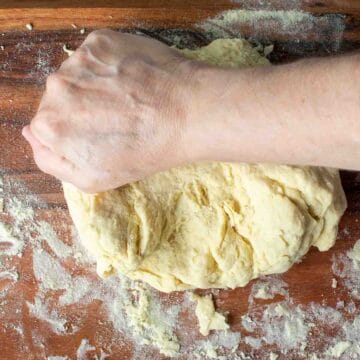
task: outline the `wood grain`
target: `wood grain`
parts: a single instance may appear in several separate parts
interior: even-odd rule
[[[356,0],[337,0],[321,1],[305,0],[296,2],[275,0],[260,3],[255,0],[241,1],[209,0],[174,1],[156,0],[126,1],[58,0],[48,1],[2,0],[0,7],[0,43],[4,48],[0,55],[0,174],[8,185],[4,192],[6,197],[26,197],[23,188],[11,185],[20,183],[39,198],[30,204],[36,209],[37,217],[49,221],[64,242],[71,242],[71,220],[67,212],[59,181],[39,171],[33,161],[30,148],[21,136],[21,128],[29,122],[36,111],[43,89],[46,76],[57,69],[66,56],[61,49],[64,43],[75,49],[92,29],[106,27],[142,33],[172,45],[176,37],[181,39],[181,46],[191,47],[204,45],[213,39],[214,35],[202,31],[197,25],[201,21],[227,10],[236,8],[253,9],[301,9],[317,15],[342,13],[346,15],[344,31],[340,43],[324,28],[315,28],[302,35],[301,41],[289,34],[265,23],[255,34],[253,26],[242,26],[237,30],[254,42],[274,43],[275,49],[270,60],[276,64],[307,56],[322,56],[360,49],[360,2]],[[84,308],[68,308],[69,319],[81,316],[84,322],[81,330],[73,335],[61,336],[54,334],[45,323],[31,317],[25,303],[18,300],[20,294],[29,301],[33,300],[37,285],[33,273],[31,252],[27,251],[22,258],[13,260],[20,264],[21,271],[20,278],[13,292],[8,295],[7,301],[16,303],[24,316],[25,330],[23,339],[5,327],[16,320],[15,314],[0,314],[0,326],[3,330],[0,334],[0,348],[5,355],[2,359],[42,359],[45,355],[57,354],[66,355],[73,359],[81,339],[86,338],[100,349],[104,341],[115,336],[110,325],[99,312],[99,303],[95,302]],[[346,302],[351,299],[343,287],[336,291],[330,289],[332,276],[331,265],[332,256],[349,248],[360,236],[360,173],[342,172],[341,176],[348,200],[349,206],[342,220],[336,245],[330,252],[320,253],[313,248],[302,263],[295,266],[282,277],[289,285],[289,290],[296,304],[322,303],[333,307],[339,297]],[[222,311],[228,311],[232,331],[241,331],[243,336],[247,335],[241,325],[241,317],[248,309],[248,298],[252,285],[243,288],[220,291],[215,297],[216,306]],[[193,312],[185,311],[182,315],[181,326],[178,335],[185,350],[190,348],[191,342],[202,338],[199,334],[189,340],[187,333],[197,327]],[[112,359],[129,359],[132,353],[132,346],[123,336],[112,348]],[[169,295],[159,295],[169,303],[175,303],[185,297],[181,292]],[[34,332],[42,335],[46,349],[41,348],[33,339]],[[34,25],[34,31],[26,31],[25,26],[28,22]],[[153,359],[164,359],[154,350]],[[80,34],[79,28],[86,28],[86,34]],[[71,24],[76,24],[77,29],[73,29]],[[244,351],[251,350],[244,345]],[[283,358],[295,359],[290,356]]]
[[[346,21],[349,29],[353,27],[351,31],[352,35],[346,35],[345,39],[358,34],[358,22],[360,11],[360,4],[356,1],[337,0],[327,1],[305,0],[296,2],[296,7],[292,1],[275,0],[264,2],[260,5],[258,0],[249,0],[240,2],[223,0],[219,1],[215,0],[160,1],[156,0],[148,1],[144,0],[130,1],[63,1],[59,0],[53,1],[2,1],[0,7],[0,31],[24,31],[27,23],[33,24],[35,30],[48,30],[71,29],[71,25],[75,24],[80,27],[93,28],[107,27],[114,28],[137,28],[145,26],[149,28],[174,28],[191,29],[196,24],[223,11],[237,8],[248,9],[296,10],[309,12],[317,15],[342,13],[348,16]],[[316,31],[312,34],[316,36]]]

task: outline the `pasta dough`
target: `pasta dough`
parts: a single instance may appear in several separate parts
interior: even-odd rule
[[[246,285],[250,280],[262,275],[285,272],[314,245],[321,251],[329,249],[335,242],[339,220],[346,207],[346,201],[341,185],[338,171],[334,169],[276,165],[211,162],[191,165],[166,171],[111,191],[95,194],[85,194],[68,184],[64,184],[64,191],[70,212],[83,244],[96,259],[98,274],[104,277],[120,272],[133,279],[142,280],[164,292],[194,288],[233,288]],[[269,61],[263,57],[244,40],[215,40],[209,46],[193,51],[189,50],[183,51],[186,56],[213,64],[231,66],[267,65]]]
[[[190,298],[192,301],[196,301],[196,306],[195,313],[197,317],[199,325],[199,331],[203,336],[207,336],[211,330],[225,330],[229,329],[229,325],[227,324],[225,316],[215,311],[213,300],[211,295],[203,296],[204,297],[194,294],[192,294]]]

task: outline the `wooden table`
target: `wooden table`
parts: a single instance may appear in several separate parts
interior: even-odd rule
[[[333,33],[316,28],[304,34],[290,34],[280,29],[264,25],[262,30],[243,23],[238,29],[244,37],[266,44],[274,44],[274,52],[269,56],[272,62],[279,63],[306,56],[321,55],[330,55],[360,48],[360,2],[356,0],[302,0],[297,1],[277,0],[267,1],[265,5],[256,0],[238,1],[216,0],[184,0],[164,1],[160,0],[116,1],[2,1],[0,5],[0,54],[0,173],[9,184],[24,183],[30,192],[45,202],[29,204],[36,208],[37,216],[50,222],[64,242],[71,243],[70,222],[59,181],[40,172],[32,159],[30,148],[21,136],[21,128],[29,122],[35,112],[43,89],[46,76],[57,68],[66,57],[62,48],[64,43],[74,50],[92,29],[105,27],[127,31],[137,31],[161,40],[170,45],[177,39],[181,45],[192,47],[207,44],[214,36],[199,29],[197,24],[226,10],[239,8],[248,9],[303,10],[317,15],[342,13],[345,17],[341,41],[337,43]],[[31,250],[25,250],[24,257],[14,260],[18,266],[20,277],[5,299],[9,303],[17,301],[21,298],[20,307],[13,308],[14,312],[0,313],[0,347],[2,359],[41,359],[48,355],[66,355],[73,360],[81,339],[86,338],[99,349],[108,349],[106,339],[114,336],[109,323],[103,321],[98,302],[90,304],[81,311],[82,326],[79,331],[67,336],[60,336],[50,331],[48,326],[30,315],[25,301],[32,301],[38,286],[33,275]],[[355,173],[342,172],[342,178],[349,205],[342,220],[336,246],[328,252],[320,253],[313,249],[301,264],[296,265],[282,277],[287,282],[295,304],[307,304],[313,302],[334,306],[339,299],[349,301],[351,297],[340,281],[336,292],[329,287],[334,276],[331,270],[331,260],[333,255],[351,247],[360,236],[360,224],[358,218],[360,207],[360,177]],[[244,288],[220,291],[214,298],[219,311],[228,311],[231,330],[245,332],[241,325],[241,316],[248,311],[248,298],[252,284]],[[111,345],[111,359],[129,359],[133,349],[125,340]],[[18,319],[20,311],[25,330],[22,336],[10,329],[7,324]],[[12,197],[26,198],[27,194],[14,185],[5,194],[5,202]],[[183,300],[183,293],[161,296],[170,303]],[[190,314],[187,326],[179,330],[185,333],[197,326],[194,316]],[[35,331],[43,335],[43,345],[36,343],[33,335]],[[258,352],[253,351],[253,358],[264,358]],[[75,308],[69,310],[75,318],[79,310]],[[250,352],[249,347],[242,342],[241,349]],[[160,355],[154,350],[152,358],[161,359]],[[28,23],[32,23],[33,31],[26,29]],[[287,355],[287,359],[296,359],[296,355]],[[85,35],[79,32],[84,27]],[[3,219],[9,219],[5,213]],[[182,358],[190,358],[189,354]]]

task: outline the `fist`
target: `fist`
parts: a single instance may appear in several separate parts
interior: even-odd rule
[[[48,77],[44,94],[37,113],[30,125],[23,128],[23,134],[32,147],[35,161],[40,169],[64,181],[69,182],[86,192],[98,192],[112,189],[170,167],[179,165],[186,161],[186,147],[184,141],[184,136],[189,116],[188,105],[188,98],[194,87],[192,79],[192,63],[180,56],[178,52],[157,41],[136,35],[124,34],[108,30],[100,30],[90,34],[79,48],[61,65],[60,69]]]

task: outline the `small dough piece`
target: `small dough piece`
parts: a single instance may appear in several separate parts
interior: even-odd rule
[[[346,207],[346,199],[342,189],[338,169],[275,165],[212,162],[184,166],[169,170],[114,190],[96,194],[85,194],[69,184],[64,184],[64,192],[70,212],[83,244],[97,260],[99,274],[104,277],[120,272],[132,279],[143,280],[159,290],[166,292],[196,288],[233,288],[246,285],[250,280],[264,275],[285,272],[307,252],[312,245],[323,251],[329,249],[335,242],[339,220]],[[223,39],[215,41],[206,47],[192,51],[188,50],[182,51],[186,56],[213,64],[236,67],[268,64],[268,60],[264,58],[243,39]]]
[[[208,295],[203,297],[195,294],[191,294],[191,300],[197,302],[195,313],[198,319],[200,332],[203,336],[207,336],[211,330],[225,330],[229,329],[229,325],[227,324],[225,316],[215,311],[214,302],[213,304],[212,296]]]

